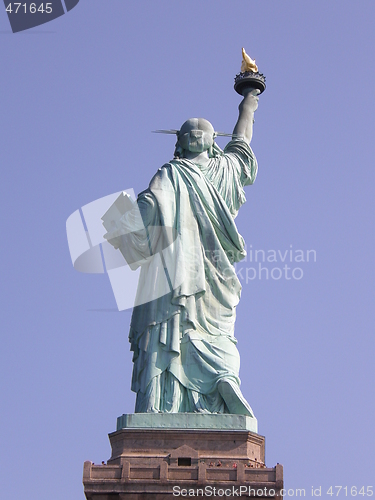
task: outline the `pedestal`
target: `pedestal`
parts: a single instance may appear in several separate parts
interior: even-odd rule
[[[221,429],[204,427],[204,415],[193,414],[198,428],[155,427],[162,415],[148,415],[144,418],[151,418],[154,427],[142,428],[128,426],[131,421],[137,419],[137,415],[119,417],[118,426],[124,423],[128,425],[109,435],[112,450],[112,454],[106,465],[95,465],[90,462],[85,462],[83,480],[85,493],[87,500],[120,500],[169,499],[186,496],[197,498],[232,498],[236,496],[262,498],[278,497],[283,486],[283,470],[281,465],[271,468],[265,466],[265,438],[244,428],[247,417],[233,415],[232,428]],[[176,414],[175,420],[171,414],[169,424],[178,425],[182,414]]]

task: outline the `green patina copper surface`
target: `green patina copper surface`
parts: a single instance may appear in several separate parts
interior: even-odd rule
[[[134,414],[124,414],[117,419],[117,431],[127,428],[157,428],[180,429],[210,429],[245,430],[257,433],[258,429],[256,418],[243,415],[221,414],[178,413],[162,413],[158,414],[150,413],[138,413]]]
[[[232,420],[220,420],[216,414],[228,414],[254,416],[251,408],[241,393],[239,376],[240,360],[234,333],[236,309],[241,293],[241,285],[233,266],[246,256],[245,245],[234,221],[238,211],[245,201],[244,186],[254,183],[257,172],[257,162],[249,144],[252,136],[253,114],[257,106],[257,97],[249,91],[240,105],[240,114],[231,140],[223,151],[214,142],[215,134],[212,125],[204,119],[191,119],[184,123],[177,135],[175,158],[160,168],[149,184],[149,188],[140,194],[135,208],[127,212],[116,222],[118,230],[105,236],[109,241],[120,250],[132,268],[141,267],[136,306],[133,311],[129,336],[133,357],[132,389],[137,395],[135,413],[156,413],[147,417],[133,417],[150,424],[161,419],[159,413],[163,413],[164,422],[204,422],[199,415],[187,415],[187,413],[200,413],[220,426]],[[182,417],[170,417],[170,413],[181,413]],[[256,426],[256,419],[245,420]]]

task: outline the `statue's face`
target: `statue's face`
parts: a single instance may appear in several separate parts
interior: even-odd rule
[[[207,150],[212,146],[214,139],[214,129],[210,122],[201,118],[194,118],[186,121],[181,128],[178,135],[178,141],[182,148],[191,152],[200,153]]]

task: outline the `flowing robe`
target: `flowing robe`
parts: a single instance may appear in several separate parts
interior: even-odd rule
[[[195,412],[226,413],[230,412],[217,388],[219,380],[226,379],[239,395],[239,356],[234,335],[236,308],[241,294],[241,285],[236,275],[233,264],[246,257],[244,242],[236,227],[234,219],[241,205],[246,201],[243,187],[254,182],[257,171],[257,163],[250,147],[244,141],[237,139],[229,142],[222,154],[212,159],[203,167],[185,159],[175,159],[161,167],[151,181],[148,189],[140,194],[137,201],[142,220],[141,225],[134,211],[126,213],[120,220],[120,224],[127,234],[123,235],[120,249],[129,264],[134,268],[141,264],[137,304],[133,310],[129,337],[133,358],[132,390],[137,393],[136,412]]]

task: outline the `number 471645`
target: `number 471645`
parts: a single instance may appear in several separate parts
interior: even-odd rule
[[[327,490],[327,495],[334,496],[349,496],[353,497],[358,495],[363,496],[373,496],[373,486],[367,486],[366,491],[364,486],[358,488],[355,486],[350,487],[346,486],[332,486]]]
[[[52,11],[52,3],[50,2],[45,4],[41,3],[38,8],[37,3],[31,3],[29,6],[25,3],[12,2],[14,3],[9,3],[5,10],[9,13],[13,13],[13,11],[16,15],[19,11],[25,13],[25,14],[29,12],[32,14],[37,12],[50,14]]]

